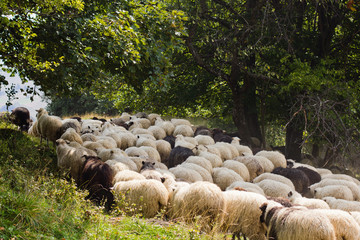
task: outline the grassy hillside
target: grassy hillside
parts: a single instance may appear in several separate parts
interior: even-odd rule
[[[31,137],[24,133],[17,131],[15,126],[0,122],[0,239],[220,239],[224,239],[224,236],[200,234],[195,226],[187,226],[163,221],[160,217],[156,219],[144,219],[134,216],[125,216],[120,209],[107,214],[100,208],[85,200],[86,193],[77,189],[75,184],[67,178],[64,174],[59,172],[56,166],[56,152],[51,143],[47,146],[45,141],[41,144],[39,139]]]

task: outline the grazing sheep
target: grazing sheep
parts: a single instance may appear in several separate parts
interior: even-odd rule
[[[253,183],[257,183],[262,181],[263,180],[268,179],[283,183],[284,184],[288,185],[292,190],[295,190],[295,187],[291,180],[281,175],[270,173],[264,173],[258,176],[254,179],[253,178]]]
[[[55,141],[60,138],[61,134],[60,132],[62,124],[62,122],[60,118],[56,116],[50,116],[46,110],[42,108],[40,108],[37,112],[38,129],[41,136],[54,143],[55,146]]]
[[[163,183],[164,183],[165,179],[161,173],[157,171],[156,170],[155,166],[155,162],[146,161],[142,161],[142,166],[140,170],[140,174],[144,176],[147,179],[154,179],[159,181]]]
[[[82,167],[85,160],[82,156],[87,155],[87,152],[82,149],[79,149],[68,146],[66,141],[62,139],[57,139],[56,142],[57,164],[58,167],[64,169],[70,169],[70,174],[73,179],[77,182],[79,182],[80,172]]]
[[[181,167],[189,169],[194,170],[200,174],[202,178],[202,181],[205,181],[213,183],[213,179],[211,173],[207,170],[201,166],[197,164],[193,163],[187,163],[185,162],[180,165]]]
[[[176,219],[180,218],[187,222],[193,222],[197,216],[201,216],[201,218],[197,218],[196,224],[199,224],[203,229],[208,230],[212,228],[221,218],[221,216],[225,208],[225,202],[224,197],[221,190],[217,185],[208,182],[200,181],[201,182],[196,182],[186,186],[176,189],[171,200],[170,205],[169,214],[172,219]]]
[[[135,213],[141,213],[146,218],[151,218],[155,216],[161,209],[167,205],[168,201],[169,193],[164,184],[156,180],[150,179],[144,180],[136,180],[116,182],[114,186],[114,190],[116,194],[125,194],[125,201],[129,202],[131,205],[135,205]]]
[[[85,198],[91,200],[95,202],[98,206],[102,201],[106,199],[105,208],[106,210],[110,210],[111,207],[114,202],[114,197],[110,190],[113,184],[114,175],[112,170],[109,165],[105,163],[99,158],[95,156],[82,156],[86,158],[85,159],[80,176],[80,180],[78,184],[79,186],[84,188],[88,190],[90,194]]]
[[[197,135],[193,138],[195,138],[199,145],[211,145],[215,144],[215,143],[214,139],[210,136],[206,135]]]
[[[137,147],[130,147],[126,149],[125,152],[129,157],[141,157],[148,158],[149,156],[147,152],[143,149],[141,149]]]
[[[260,220],[267,228],[267,239],[290,240],[288,239],[296,240],[335,239],[335,231],[332,224],[325,214],[320,213],[316,214],[311,210],[288,207],[273,206],[268,203],[264,203],[260,208],[262,212]]]
[[[159,140],[165,138],[167,135],[166,131],[162,128],[158,126],[150,126],[148,129],[153,135],[156,139],[157,140]]]
[[[359,240],[360,238],[360,227],[358,223],[356,221],[349,213],[342,210],[338,210],[330,209],[327,210],[323,209],[315,209],[311,211],[314,213],[312,214],[323,214],[329,219],[333,226],[335,231],[336,239],[339,240],[344,240],[342,239],[351,240]]]
[[[198,165],[202,167],[208,171],[210,173],[212,173],[213,166],[212,168],[211,162],[206,159],[202,157],[196,156],[190,156],[183,162],[186,163],[193,163]]]
[[[210,136],[212,139],[213,132],[212,134],[212,130],[204,126],[197,126],[194,133],[194,136]]]
[[[321,181],[321,177],[319,173],[307,167],[301,166],[295,168],[302,171],[308,176],[309,180],[309,184],[312,185]]]
[[[308,188],[310,184],[308,183],[310,182],[308,176],[302,171],[296,168],[287,168],[277,167],[271,172],[275,174],[281,175],[290,179],[293,183],[295,187],[295,190],[303,195],[307,193],[309,189]]]
[[[345,180],[341,180],[328,178],[325,178],[319,182],[314,184],[309,187],[312,195],[314,194],[314,190],[319,187],[322,187],[330,185],[343,185],[347,187],[351,190],[355,201],[360,201],[360,191],[359,186],[358,186],[353,182]]]
[[[252,157],[256,158],[263,168],[264,170],[264,172],[268,172],[269,173],[273,171],[275,167],[274,166],[274,165],[268,158],[260,156],[254,156]]]
[[[29,129],[31,121],[30,117],[30,113],[28,109],[24,107],[15,107],[17,108],[13,109],[10,115],[10,119],[12,123],[18,126],[21,131],[26,131],[26,133]]]
[[[224,220],[222,224],[222,229],[229,232],[233,233],[233,240],[237,235],[240,240],[240,233],[246,236],[247,239],[254,240],[266,240],[265,235],[266,231],[264,227],[259,220],[262,213],[260,207],[268,200],[263,196],[256,193],[233,190],[222,192],[225,200]]]
[[[354,201],[350,201],[342,199],[337,199],[334,197],[324,197],[323,200],[329,205],[331,209],[338,209],[346,211],[360,211],[360,202]]]
[[[194,156],[194,152],[190,149],[185,147],[177,146],[171,150],[170,155],[166,162],[165,163],[169,169],[176,166],[180,164],[186,160],[189,156]]]
[[[64,119],[63,121],[62,119],[62,124],[60,132],[61,132],[62,135],[67,129],[71,128],[75,130],[78,134],[80,133],[82,128],[81,124],[78,120],[74,119]]]
[[[240,156],[233,159],[235,160],[244,164],[245,164],[249,171],[250,177],[250,181],[251,181],[258,176],[263,173],[264,173],[264,170],[261,164],[255,157],[251,156]]]
[[[231,143],[233,139],[232,138],[231,136],[225,133],[226,132],[220,129],[216,128],[212,130],[213,136],[215,142],[224,142]]]
[[[71,142],[72,141],[74,141],[80,144],[83,144],[83,141],[81,137],[76,131],[74,128],[69,128],[59,137],[62,139],[67,140]]]
[[[239,155],[239,156],[246,155],[253,155],[253,153],[251,149],[247,146],[243,145],[240,144],[240,138],[236,137],[233,137],[231,143],[231,144],[237,148]]]
[[[343,185],[327,185],[327,186],[315,188],[314,191],[314,197],[320,199],[324,198],[325,197],[334,197],[338,199],[342,199],[346,200],[353,201],[354,199],[352,192],[347,186]]]
[[[28,134],[35,137],[39,137],[41,136],[38,129],[38,121],[36,121],[32,123],[28,131]]]
[[[164,140],[160,139],[155,141],[156,149],[159,153],[160,154],[161,162],[164,162],[169,158],[170,154],[172,148],[170,143]]]
[[[136,147],[146,146],[156,148],[156,144],[154,140],[146,138],[147,137],[142,137],[138,136],[136,143]]]
[[[258,152],[254,155],[258,156],[262,156],[268,158],[273,163],[275,168],[280,167],[286,168],[287,164],[287,162],[285,156],[281,153],[277,151],[269,151],[263,150]]]
[[[192,128],[190,127],[192,126],[186,125],[177,125],[174,130],[173,135],[174,136],[182,135],[188,137],[192,137],[194,136],[194,132]]]
[[[124,156],[128,156],[127,155],[123,150],[116,148],[112,148],[114,149],[103,149],[98,152],[98,156],[104,161],[106,161],[110,159],[114,159],[118,157]]]
[[[176,178],[176,180],[179,179],[182,181],[187,181],[185,182],[191,183],[199,181],[203,181],[202,175],[193,169],[186,168],[180,165],[177,166],[172,168],[169,168],[169,170]]]
[[[358,185],[359,187],[360,185],[360,181],[355,178],[345,174],[330,174],[322,176],[322,179],[328,178],[335,179],[351,181]]]
[[[265,195],[264,191],[260,187],[253,183],[241,181],[238,181],[234,182],[229,186],[226,189],[226,191],[232,190],[236,188],[241,188],[248,192],[253,192],[259,194],[263,196],[265,196]]]
[[[189,120],[183,119],[178,119],[175,118],[171,119],[171,124],[172,122],[175,127],[181,125],[185,125],[190,126],[192,125]]]
[[[151,160],[158,162],[161,162],[161,158],[159,153],[156,149],[156,145],[155,148],[147,146],[142,146],[138,148],[142,150],[143,150],[148,154],[148,158]]]
[[[169,121],[164,121],[163,119],[159,118],[157,118],[155,122],[155,126],[161,127],[165,131],[167,136],[172,136],[175,129],[175,127],[173,123]]]
[[[286,198],[288,195],[290,191],[294,191],[292,188],[285,184],[284,183],[269,179],[265,179],[255,184],[257,185],[261,188],[262,188],[266,196],[275,197],[279,197]]]
[[[304,206],[308,208],[309,209],[330,209],[329,205],[324,201],[320,199],[306,198],[301,196],[301,195],[294,193],[291,190],[288,195],[288,199],[289,199],[291,203],[298,205]]]
[[[244,181],[240,175],[234,171],[230,169],[223,167],[213,168],[212,178],[213,176],[213,182],[220,187],[223,191],[234,182],[239,181]]]
[[[225,167],[231,169],[237,173],[242,177],[244,181],[249,182],[250,180],[250,174],[248,169],[245,164],[242,163],[234,160],[225,160],[227,161],[223,162],[222,167]]]
[[[116,173],[114,177],[114,184],[118,182],[126,181],[137,180],[144,180],[146,179],[145,176],[137,172],[131,170],[125,169],[124,170],[118,171]]]
[[[108,160],[104,162],[109,165],[111,168],[114,174],[115,177],[117,173],[125,170],[130,170],[128,166],[126,164],[119,162],[115,160]],[[114,184],[115,182],[115,178],[114,178],[113,182]]]

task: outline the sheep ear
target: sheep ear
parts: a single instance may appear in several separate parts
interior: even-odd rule
[[[293,194],[293,192],[291,190],[288,194],[289,199]]]
[[[163,177],[160,178],[162,183],[166,182],[165,181],[165,178]]]
[[[145,163],[145,161],[142,161],[143,166]]]
[[[260,210],[263,212],[261,213],[265,213],[266,209],[268,205],[268,203],[264,203],[260,206]]]
[[[314,196],[317,192],[317,191],[315,188],[314,192]]]
[[[155,162],[152,162],[152,165],[155,165]]]

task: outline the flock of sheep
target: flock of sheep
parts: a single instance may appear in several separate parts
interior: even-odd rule
[[[227,136],[222,130],[194,126],[186,119],[163,120],[160,115],[139,113],[134,116],[124,112],[119,118],[107,120],[84,119],[62,119],[48,114],[46,110],[40,109],[37,114],[37,119],[27,132],[31,135],[48,139],[56,144],[57,164],[60,169],[68,170],[79,186],[89,190],[91,199],[106,199],[108,208],[113,204],[117,204],[112,195],[124,194],[124,199],[131,205],[136,206],[135,211],[148,218],[154,217],[164,210],[168,219],[189,222],[196,221],[205,231],[217,226],[222,231],[233,234],[233,238],[243,235],[250,239],[278,239],[282,240],[297,239],[360,239],[360,182],[355,178],[342,174],[333,174],[330,170],[294,162],[277,151],[263,150],[255,154],[248,146],[240,145],[240,138]]]

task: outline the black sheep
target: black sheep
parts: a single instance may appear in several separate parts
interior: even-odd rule
[[[309,190],[310,181],[307,175],[302,171],[296,168],[287,168],[277,167],[271,172],[275,174],[281,175],[291,180],[295,187],[295,190],[303,195],[307,193]]]
[[[224,132],[223,130],[216,128],[212,130],[213,134],[214,141],[217,142],[224,142],[231,143],[233,138],[229,135]]]
[[[309,184],[311,185],[313,184],[321,181],[321,175],[317,172],[309,168],[301,166],[300,166],[296,168],[304,172],[308,177],[310,182]]]
[[[180,146],[177,146],[171,150],[170,155],[165,164],[166,164],[168,168],[174,167],[180,164],[186,160],[189,156],[194,156],[194,154],[192,150],[188,148]]]
[[[31,121],[30,117],[30,113],[28,109],[24,107],[18,107],[14,109],[13,109],[10,116],[12,123],[16,125],[23,131],[28,131]]]
[[[90,193],[86,198],[91,200],[97,204],[101,204],[102,200],[106,200],[105,207],[106,210],[110,210],[112,205],[114,201],[114,197],[110,190],[111,189],[114,176],[113,172],[109,165],[103,162],[99,157],[93,156],[88,156],[84,155],[85,159],[80,176],[80,179],[78,185],[82,188],[87,189]]]
[[[198,126],[195,131],[194,134],[194,136],[201,135],[207,135],[212,137],[213,135],[213,134],[212,130],[204,126]]]

